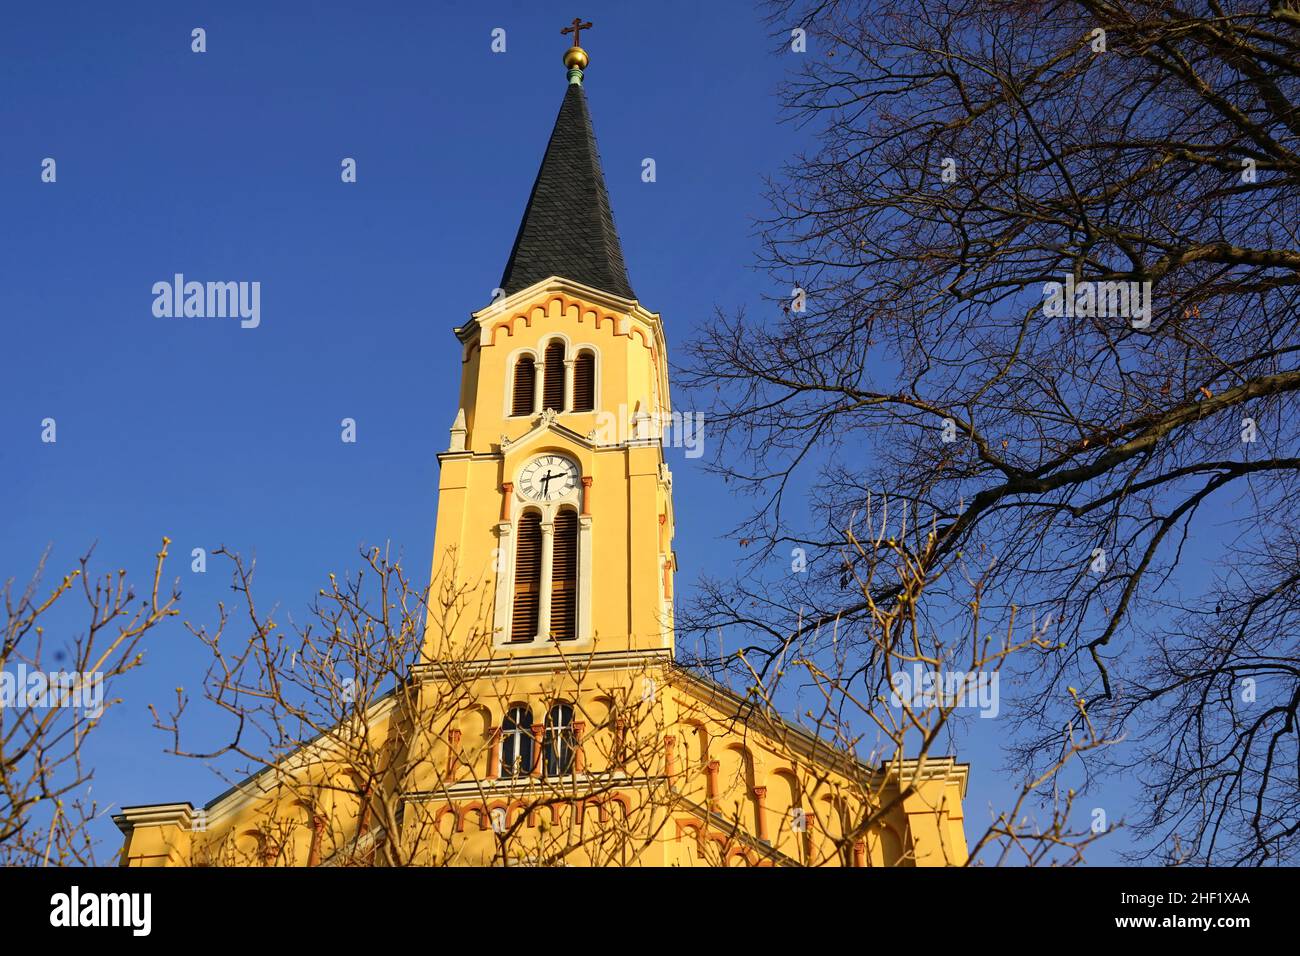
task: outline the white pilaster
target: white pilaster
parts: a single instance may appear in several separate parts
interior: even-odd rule
[[[576,634],[579,641],[589,641],[592,636],[592,594],[593,590],[592,579],[592,515],[579,516],[578,604],[577,609],[578,616]]]
[[[498,550],[493,569],[496,575],[495,588],[495,600],[493,616],[493,644],[505,643],[509,641],[510,618],[513,605],[511,598],[511,585],[513,580],[514,560],[514,549],[512,545],[512,524],[506,520],[497,524],[494,529],[498,542]]]
[[[548,640],[550,636],[551,596],[553,573],[552,563],[554,540],[554,529],[553,516],[541,523],[542,541],[542,560],[540,581],[538,641]]]
[[[565,359],[564,366],[565,385],[564,394],[564,407],[562,411],[572,411],[574,407],[574,397],[575,375],[576,358],[572,358]]]

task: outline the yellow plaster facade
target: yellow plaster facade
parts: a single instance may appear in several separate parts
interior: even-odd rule
[[[494,619],[497,641],[520,659],[554,652],[549,640],[521,649],[508,628],[508,584],[514,553],[512,544],[521,514],[538,507],[520,483],[520,472],[540,455],[555,454],[575,462],[581,479],[566,497],[543,503],[543,531],[558,507],[579,510],[578,638],[566,645],[571,653],[591,646],[603,634],[603,648],[669,651],[672,631],[673,522],[670,473],[665,463],[659,437],[662,424],[671,420],[664,339],[659,316],[638,305],[555,276],[475,314],[472,322],[456,330],[462,349],[461,399],[465,432],[462,442],[453,433],[452,450],[442,454],[434,564],[454,551],[460,573],[500,586]],[[566,405],[572,406],[574,356],[589,352],[595,359],[593,411],[552,413],[541,409],[541,359],[553,341],[565,345]],[[524,415],[510,415],[514,380],[520,357],[533,357],[538,368],[535,409]]]

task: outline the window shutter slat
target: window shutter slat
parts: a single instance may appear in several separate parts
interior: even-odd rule
[[[555,341],[548,345],[544,354],[543,407],[564,412],[565,347],[563,342]]]
[[[595,357],[593,353],[586,351],[579,354],[575,364],[574,377],[574,411],[595,411]]]
[[[525,355],[516,362],[513,386],[512,415],[518,416],[531,414],[534,408],[535,390],[535,364],[532,357]]]
[[[537,636],[538,624],[542,551],[542,538],[539,515],[535,512],[529,512],[520,518],[516,548],[514,598],[511,633],[511,641],[531,641]]]
[[[556,640],[571,640],[576,638],[576,608],[578,569],[578,517],[575,511],[567,508],[555,516],[552,563],[551,634]]]

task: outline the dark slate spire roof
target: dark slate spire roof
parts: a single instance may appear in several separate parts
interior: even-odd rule
[[[507,296],[555,274],[628,299],[634,298],[607,194],[590,115],[581,83],[569,83],[500,285]]]

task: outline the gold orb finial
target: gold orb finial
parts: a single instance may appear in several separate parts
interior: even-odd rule
[[[589,22],[585,22],[579,17],[575,17],[570,26],[561,29],[562,35],[573,35],[572,45],[565,53],[563,59],[564,65],[571,71],[580,71],[586,68],[589,62],[588,53],[580,46],[580,35],[582,30],[592,28],[593,24]]]
[[[566,51],[563,58],[564,65],[568,68],[581,70],[586,68],[589,62],[589,58],[586,52],[583,48],[576,46],[572,46]]]

